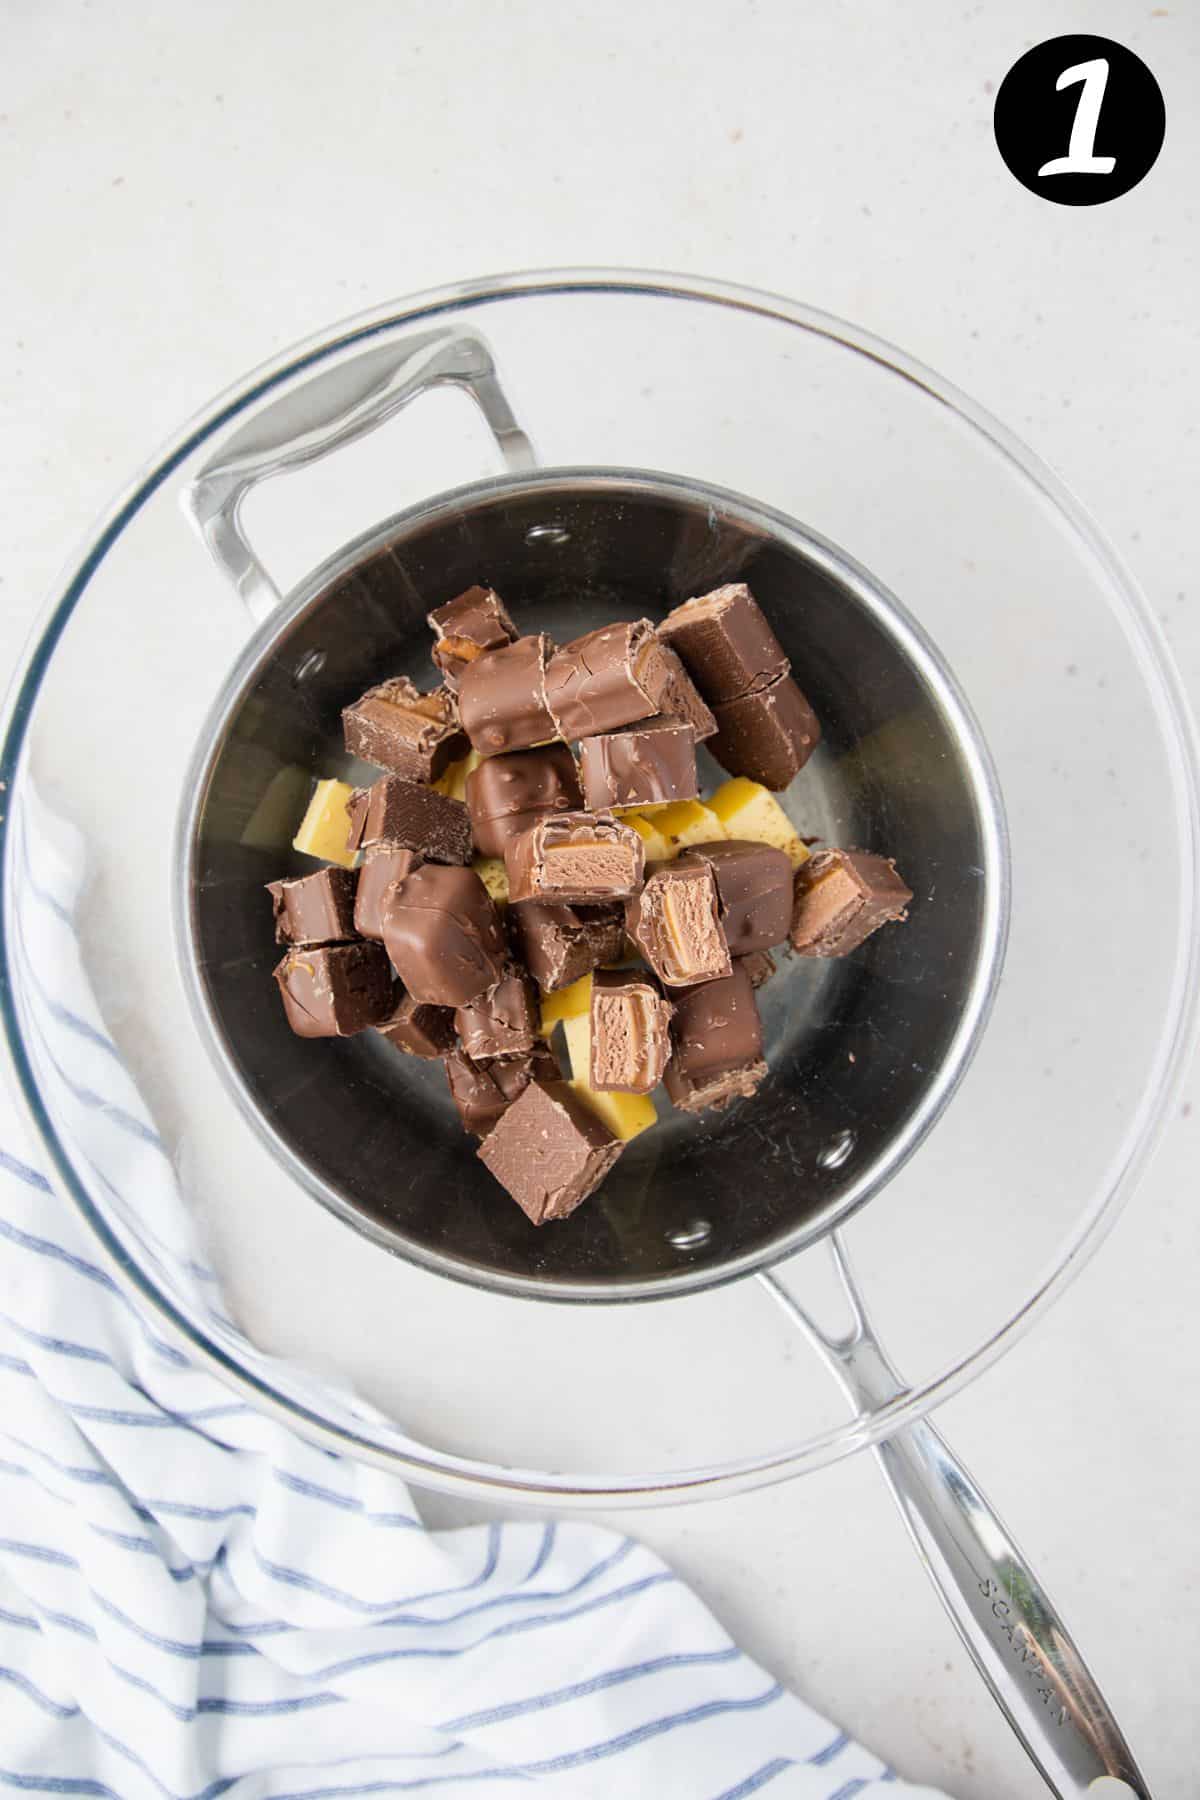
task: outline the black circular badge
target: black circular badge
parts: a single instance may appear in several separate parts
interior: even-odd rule
[[[1005,76],[995,98],[993,125],[998,151],[1013,176],[1032,193],[1057,204],[1079,206],[1102,204],[1128,192],[1144,178],[1158,157],[1165,135],[1165,104],[1155,76],[1135,53],[1106,37],[1071,34],[1047,40],[1022,55]]]

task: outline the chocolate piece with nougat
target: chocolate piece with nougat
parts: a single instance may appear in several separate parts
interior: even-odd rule
[[[611,731],[664,712],[663,698],[669,689],[678,687],[680,671],[666,658],[654,627],[648,619],[615,625],[587,633],[555,651],[546,670],[546,703],[560,737],[573,740]]]
[[[661,1082],[671,1048],[670,1029],[672,1007],[653,978],[636,969],[597,970],[593,977],[590,998],[590,1053],[589,1084],[596,1090],[648,1094]]]
[[[738,957],[773,948],[788,941],[793,909],[792,865],[785,852],[760,842],[730,840],[691,847],[682,852],[675,866],[689,866],[702,862],[711,867],[716,881],[721,921],[731,956]]]
[[[368,850],[358,874],[354,913],[354,927],[360,936],[382,942],[384,935],[384,907],[389,890],[419,867],[423,859],[411,850],[381,844]]]
[[[507,842],[547,813],[577,810],[584,805],[578,772],[569,747],[557,743],[485,758],[467,777],[466,789],[471,829],[477,849],[484,856],[503,857]]]
[[[422,782],[391,774],[375,782],[369,789],[355,789],[346,808],[351,821],[348,848],[369,850],[378,845],[408,849],[431,861],[460,864],[470,863],[472,855],[471,821],[465,804],[439,793]]]
[[[524,967],[511,963],[498,982],[477,999],[456,1010],[454,1021],[464,1052],[474,1061],[515,1058],[532,1054],[538,1040],[538,1008],[533,983]]]
[[[352,940],[356,935],[354,916],[356,883],[354,874],[340,867],[327,867],[307,876],[268,884],[274,908],[276,944],[313,945]]]
[[[674,1106],[684,1111],[721,1110],[735,1099],[752,1094],[767,1072],[763,1056],[763,1035],[751,978],[744,964],[735,961],[727,977],[692,987],[675,997],[671,1026],[672,1054],[664,1081]]]
[[[346,750],[364,760],[414,781],[429,782],[440,776],[448,765],[466,752],[467,744],[460,723],[454,695],[445,687],[424,694],[408,677],[396,677],[371,688],[342,713]]]
[[[552,644],[546,635],[528,635],[503,648],[489,652],[465,669],[460,679],[458,697],[461,719],[472,746],[484,756],[531,747],[555,739],[559,734],[546,705],[546,672]]]
[[[487,653],[517,641],[518,631],[499,596],[493,588],[475,585],[426,616],[436,638],[431,654],[448,687],[456,691],[465,669]]]
[[[623,957],[625,941],[625,911],[623,903],[592,907],[530,901],[511,905],[506,916],[512,945],[544,993],[566,987],[603,963],[619,961]]]
[[[630,808],[697,798],[699,791],[695,752],[695,733],[690,724],[677,719],[656,717],[607,733],[583,738],[580,744],[580,764],[584,799],[589,809]]]
[[[687,864],[681,861],[652,865],[640,894],[626,907],[626,926],[630,938],[658,977],[671,988],[682,988],[730,974],[730,953],[720,918],[719,896],[713,868],[706,859]]]
[[[796,872],[790,938],[792,948],[798,956],[829,959],[843,956],[857,949],[881,925],[905,919],[913,894],[896,871],[894,860],[845,848],[816,851]]]
[[[454,1050],[456,1040],[454,1015],[449,1009],[418,1001],[405,992],[388,1018],[375,1027],[381,1036],[398,1051],[427,1060],[438,1060]]]
[[[292,947],[273,971],[290,1027],[297,1035],[308,1038],[349,1036],[381,1022],[393,1008],[394,984],[386,953],[378,944],[359,941],[344,944]]]
[[[565,1083],[547,1083],[534,1079],[506,1110],[484,1138],[477,1155],[536,1226],[567,1216],[598,1187],[622,1153],[623,1145]]]
[[[609,812],[576,811],[542,816],[529,828],[507,842],[505,852],[511,902],[535,900],[572,905],[596,905],[632,897],[641,887],[644,869],[644,849],[640,835]]]
[[[407,991],[419,1001],[457,1008],[477,999],[502,978],[508,958],[508,948],[496,909],[482,882],[472,869],[424,862],[388,889],[383,902],[383,943]]]
[[[820,724],[804,695],[788,673],[764,686],[714,708],[719,730],[708,746],[713,756],[730,775],[747,777],[776,792],[786,788],[811,756],[820,739]]]
[[[776,635],[745,583],[730,583],[689,600],[672,610],[657,628],[664,641],[676,651],[706,701],[712,706],[732,700],[789,672],[789,663]]]
[[[556,1083],[562,1079],[556,1058],[546,1044],[538,1044],[530,1055],[505,1061],[477,1062],[460,1049],[453,1050],[443,1058],[452,1099],[465,1131],[482,1138],[533,1080]]]

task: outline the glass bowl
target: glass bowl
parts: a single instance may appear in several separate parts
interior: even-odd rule
[[[320,1440],[444,1489],[593,1505],[715,1495],[822,1465],[920,1415],[988,1366],[1070,1279],[1103,1237],[1145,1160],[1172,1094],[1195,997],[1196,766],[1186,709],[1144,603],[1077,502],[1002,428],[929,371],[849,325],[771,296],[675,277],[567,273],[497,278],[411,299],[345,324],[245,379],[148,466],[64,577],[12,692],[4,742],[2,1013],[12,1073],[50,1168],[127,1282],[225,1378]],[[872,1094],[842,1140],[831,1112],[792,1172],[798,1189],[829,1192],[806,1216],[820,1228],[857,1207],[846,1232],[880,1329],[910,1383],[898,1399],[844,1417],[831,1387],[803,1379],[786,1319],[753,1280],[707,1285],[697,1230],[767,1187],[769,1147],[712,1131],[719,1181],[695,1162],[660,1227],[649,1186],[634,1253],[641,1271],[702,1272],[651,1306],[608,1306],[584,1282],[568,1308],[443,1280],[436,1260],[399,1261],[320,1207],[217,1066],[188,1002],[196,981],[176,931],[177,815],[194,800],[214,722],[281,618],[301,619],[321,574],[423,518],[461,529],[464,567],[477,547],[470,507],[480,494],[534,496],[521,533],[530,559],[562,553],[565,507],[580,475],[718,495],[676,574],[690,592],[730,553],[730,518],[791,539],[879,596],[938,674],[976,762],[978,795],[1002,792],[1011,841],[1012,899],[1007,958],[981,1042],[1004,932],[1006,850],[998,809],[983,805],[977,864],[922,868],[921,902],[936,909],[938,884],[977,875],[945,909],[978,908],[966,994],[930,1082],[906,1039],[902,1073],[931,1100],[898,1156],[855,1162],[878,1117]],[[250,725],[232,803],[262,850],[290,835],[319,754],[282,757],[277,735]],[[895,708],[871,736],[876,769],[909,768],[936,790],[938,749]],[[830,835],[850,816],[822,777],[805,816],[803,774],[787,800],[799,829]],[[793,1075],[853,1107],[846,1070],[808,1042]],[[714,1282],[809,1243],[812,1230],[761,1235],[755,1255],[706,1270]],[[816,1276],[812,1255],[791,1256],[772,1272],[802,1298]],[[446,1102],[431,1090],[411,1098],[439,1139]],[[436,1206],[443,1162],[431,1156],[414,1184]],[[262,946],[239,946],[250,979],[261,989]],[[412,575],[401,557],[368,608]],[[867,978],[882,996],[890,975],[882,949]],[[412,616],[450,596],[417,589]],[[100,1055],[108,1076],[96,1083],[80,1059]]]

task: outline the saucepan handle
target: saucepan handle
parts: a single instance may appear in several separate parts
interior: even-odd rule
[[[967,1470],[932,1425],[925,1420],[899,1430],[876,1446],[875,1453],[920,1557],[977,1669],[1050,1789],[1061,1800],[1151,1800],[1150,1791],[1104,1697],[1067,1628],[1018,1545]],[[831,1262],[813,1251],[762,1278],[788,1314],[803,1328],[860,1411],[874,1411],[905,1391],[902,1381],[875,1336],[843,1243],[834,1233]]]
[[[450,386],[465,391],[474,401],[496,440],[506,468],[515,472],[537,466],[532,446],[516,419],[498,379],[490,347],[482,336],[459,325],[447,325],[367,345],[300,380],[293,378],[273,401],[259,410],[229,438],[183,493],[185,509],[215,562],[238,591],[256,624],[265,619],[279,602],[279,592],[249,543],[242,521],[242,507],[249,492],[261,481],[301,468],[378,428],[420,395],[435,387]]]

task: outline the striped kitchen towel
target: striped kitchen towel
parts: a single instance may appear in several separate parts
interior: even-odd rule
[[[533,1788],[552,1797],[645,1796],[658,1800],[737,1800],[755,1793],[826,1800],[914,1790],[743,1656],[696,1597],[644,1546],[589,1525],[524,1521],[439,1532],[424,1529],[412,1495],[396,1477],[313,1447],[193,1363],[115,1277],[74,1205],[53,1190],[6,1093],[0,1095],[0,1785],[26,1792],[126,1800],[305,1800]],[[203,1292],[213,1329],[235,1335],[179,1195],[170,1161],[88,988],[73,924],[83,865],[77,838],[30,803],[9,824],[17,869],[8,948],[19,973],[23,1035],[77,1154],[150,1259]]]

